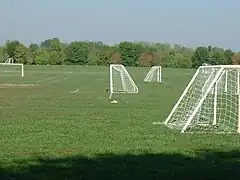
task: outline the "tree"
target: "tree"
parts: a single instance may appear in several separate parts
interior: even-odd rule
[[[93,65],[93,66],[98,64],[99,57],[100,51],[98,48],[94,47],[90,50],[90,51],[88,55],[88,65]]]
[[[153,55],[153,60],[152,61],[153,65],[156,65],[163,66],[163,61],[164,53],[160,52],[154,52]]]
[[[0,46],[0,62],[2,62],[6,59],[5,55],[6,57],[5,50],[4,46]]]
[[[138,58],[139,58],[136,47],[135,46],[132,42],[122,42],[119,44],[119,48],[121,56],[123,61],[123,65],[128,66],[137,66],[138,64]]]
[[[30,53],[29,49],[22,44],[18,41],[7,41],[5,45],[4,52],[4,56],[8,58],[13,58],[15,62],[20,63],[26,64],[30,58],[31,53]]]
[[[227,63],[226,59],[224,55],[224,49],[222,48],[215,47],[210,46],[209,45],[208,50],[209,49],[211,48],[209,48],[210,47],[212,48],[211,49],[211,50],[209,50],[209,53],[208,63],[212,65],[223,65]]]
[[[45,50],[49,52],[50,58],[49,63],[50,61],[50,64],[54,65],[58,64],[58,65],[63,63],[64,59],[63,44],[61,44],[60,40],[58,38],[54,38],[52,39],[48,39],[42,42],[41,43],[40,47]]]
[[[139,58],[139,65],[145,67],[152,67],[150,66],[154,65],[154,61],[152,60],[154,60],[154,56],[153,53],[142,53],[140,57]]]
[[[112,59],[111,59],[113,54],[117,52],[118,49],[114,46],[102,45],[104,46],[100,46],[99,49],[100,50],[98,54],[99,60],[98,58],[97,65],[104,66],[108,65],[110,64]]]
[[[227,49],[224,51],[224,55],[226,60],[226,64],[232,64],[232,57],[234,54],[234,53],[231,49]]]
[[[90,43],[86,42],[73,42],[66,48],[65,53],[65,63],[68,64],[75,64],[82,65],[87,64],[88,60],[88,55],[90,51],[91,47]]]
[[[49,64],[56,65],[65,64],[88,65],[94,65],[105,66],[111,63],[120,63],[126,66],[147,66],[160,65],[164,67],[185,68],[197,68],[204,63],[215,65],[238,63],[237,59],[238,55],[234,56],[235,53],[230,49],[226,49],[210,46],[196,48],[196,50],[177,44],[172,45],[164,43],[156,43],[140,41],[138,42],[131,42],[125,41],[115,45],[107,45],[99,41],[95,42],[91,41],[76,41],[69,43],[71,44],[61,42],[59,38],[53,38],[51,39],[47,39],[41,42],[40,45],[33,43],[26,47],[17,40],[11,41],[7,41],[2,49],[0,49],[0,61],[9,58],[14,58],[15,62],[19,62],[29,64]]]
[[[38,53],[36,57],[36,64],[41,65],[45,65],[50,64],[49,59],[50,59],[50,55],[48,51],[41,49]]]
[[[52,38],[54,39],[48,39],[41,42],[40,46],[41,48],[46,50],[51,49],[51,47],[54,40],[56,42],[54,43],[59,42],[61,41],[57,38]]]
[[[195,51],[191,59],[192,59],[192,67],[197,68],[203,64],[204,63],[209,63],[209,53],[208,48],[204,47],[198,47]]]
[[[28,58],[27,54],[29,53],[27,52],[28,50],[24,45],[20,44],[16,46],[14,53],[15,53],[14,58],[15,59],[17,63],[27,64]]]
[[[235,54],[232,56],[232,64],[235,65],[239,65],[240,63],[240,52]]]
[[[118,52],[116,52],[112,54],[110,59],[110,63],[113,64],[122,64],[122,58],[120,53]]]
[[[63,58],[62,53],[60,53],[57,51],[50,51],[49,54],[49,64],[54,65],[61,65],[63,62]]]
[[[177,68],[189,68],[193,65],[192,64],[191,58],[190,58],[186,56],[185,55],[185,54],[179,52],[177,53],[173,56],[173,58],[174,66],[172,67]]]
[[[30,64],[36,64],[36,57],[39,50],[39,46],[37,44],[33,43],[32,42],[29,46],[29,50],[31,54],[31,60]]]
[[[7,56],[11,58],[15,58],[16,54],[16,49],[19,44],[20,46],[20,42],[18,41],[7,41],[5,45],[5,50],[4,51],[7,55]]]

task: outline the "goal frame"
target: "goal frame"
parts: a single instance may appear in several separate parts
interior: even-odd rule
[[[21,77],[23,78],[25,74],[24,73],[24,65],[19,63],[0,63],[0,65],[7,66],[21,66]]]
[[[156,70],[157,72],[157,81],[155,82],[159,83],[162,82],[162,70],[161,66],[152,66],[148,72],[144,79],[144,82],[152,82],[147,79],[150,78],[153,72],[154,73]]]
[[[214,106],[213,110],[214,112],[213,117],[214,115],[213,121],[213,125],[216,125],[217,121],[216,117],[217,109],[217,91],[218,79],[219,81],[224,74],[225,74],[225,86],[224,91],[226,94],[227,90],[227,81],[228,75],[227,71],[225,72],[226,67],[227,68],[239,68],[240,70],[240,65],[210,65],[208,66],[200,66],[195,73],[185,89],[176,103],[170,113],[166,119],[163,123],[164,125],[168,125],[168,123],[173,114],[181,102],[193,83],[198,75],[201,68],[220,68],[212,81],[209,86],[203,94],[200,100],[197,105],[191,113],[182,129],[181,128],[181,133],[185,133],[185,131],[198,111],[201,106],[209,93],[213,93],[211,91],[214,85],[214,102],[213,106]],[[238,119],[236,119],[237,123],[237,133],[240,133],[240,100],[239,87],[240,89],[239,78],[240,73],[238,70],[237,73],[237,90],[236,95],[238,95]],[[159,122],[157,123],[154,124],[163,124]]]
[[[113,94],[117,94],[122,93],[122,94],[127,93],[138,93],[139,89],[138,91],[138,88],[130,75],[126,69],[122,64],[110,64],[110,72],[109,70],[110,74],[110,92],[109,99],[111,99],[113,95]],[[112,72],[113,66],[118,66],[122,68],[123,68],[124,72],[129,78],[129,80],[134,87],[135,91],[114,91],[113,82],[113,70]]]

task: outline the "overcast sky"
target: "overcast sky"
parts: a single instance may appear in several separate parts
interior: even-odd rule
[[[142,0],[0,0],[0,44],[4,44],[5,40],[19,40],[25,44],[35,42],[39,43],[43,40],[50,38],[57,37],[61,40],[67,42],[74,40],[87,40],[102,41],[108,44],[114,44],[124,40],[135,41],[149,41],[185,45],[191,47],[210,44],[226,48],[231,48],[235,51],[240,51],[240,0]]]

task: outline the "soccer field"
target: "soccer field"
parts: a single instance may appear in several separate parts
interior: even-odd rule
[[[237,151],[240,147],[240,135],[188,134],[182,134],[178,131],[171,130],[162,125],[153,125],[152,122],[165,120],[196,70],[162,68],[162,83],[157,84],[151,83],[146,83],[142,81],[150,68],[126,68],[139,88],[139,94],[114,94],[113,98],[118,100],[118,104],[111,104],[108,98],[109,92],[105,91],[109,88],[109,67],[54,66],[25,66],[25,78],[20,78],[20,67],[1,66],[0,71],[0,106],[1,110],[0,119],[0,179],[56,179],[60,180],[65,179],[145,179],[166,179],[177,178],[203,179],[208,174],[211,178],[224,179],[233,177],[240,178],[240,174],[238,170],[240,166],[240,159]]]

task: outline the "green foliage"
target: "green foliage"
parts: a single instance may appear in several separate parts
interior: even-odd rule
[[[99,56],[100,52],[98,48],[94,47],[89,51],[88,58],[88,65],[94,65],[92,66],[98,65]]]
[[[100,46],[102,47],[98,47],[100,48],[100,52],[98,54],[99,60],[98,58],[97,65],[104,66],[109,65],[111,62],[112,55],[118,50],[114,47],[110,47],[105,45]]]
[[[3,62],[5,58],[4,55],[4,46],[0,46],[0,62]]]
[[[170,45],[171,44],[153,43],[141,41],[139,42],[131,42],[125,41],[113,46],[107,45],[102,42],[82,41],[74,41],[69,44],[61,42],[58,38],[53,38],[42,41],[39,45],[33,43],[26,47],[18,41],[7,41],[4,47],[0,48],[0,61],[10,57],[15,59],[16,62],[27,64],[48,64],[55,65],[70,64],[74,65],[106,66],[112,63],[119,63],[128,66],[147,66],[160,65],[164,67],[185,68],[196,68],[200,66],[204,63],[208,63],[214,65],[220,65],[236,63],[233,57],[235,53],[230,49],[225,49],[211,46],[205,47],[199,47],[195,50],[178,44]]]
[[[20,43],[19,41],[7,41],[5,45],[5,48],[4,53],[8,54],[8,57],[13,58],[15,58],[16,54],[16,50],[18,45],[19,47]]]
[[[88,60],[88,55],[90,51],[91,44],[87,42],[83,42],[79,41],[80,42],[74,41],[76,42],[73,42],[66,48],[65,53],[65,63],[68,64],[75,64],[82,65],[87,64]]]
[[[224,51],[224,55],[226,59],[226,64],[232,64],[232,57],[234,54],[234,52],[230,49],[228,49]]]
[[[49,61],[50,59],[50,55],[48,51],[44,50],[40,50],[37,54],[36,59],[35,61],[37,65],[46,65],[50,63]]]
[[[21,63],[26,64],[27,62],[27,55],[28,51],[27,53],[28,50],[24,45],[20,44],[16,46],[15,50],[14,54],[15,52],[14,58],[17,63]]]
[[[29,61],[29,64],[36,64],[36,58],[39,48],[40,47],[36,44],[33,44],[33,43],[29,45],[29,50],[31,54],[30,57],[31,61]]]
[[[192,57],[192,67],[197,68],[203,64],[204,63],[209,63],[209,52],[208,48],[204,47],[198,47]]]
[[[138,46],[131,42],[122,42],[119,44],[119,48],[123,62],[123,65],[128,66],[137,66],[138,64],[138,59],[140,54],[139,50],[140,52],[139,46]]]
[[[63,56],[61,52],[57,51],[52,51],[49,53],[50,63],[52,65],[61,65],[63,62]]]

